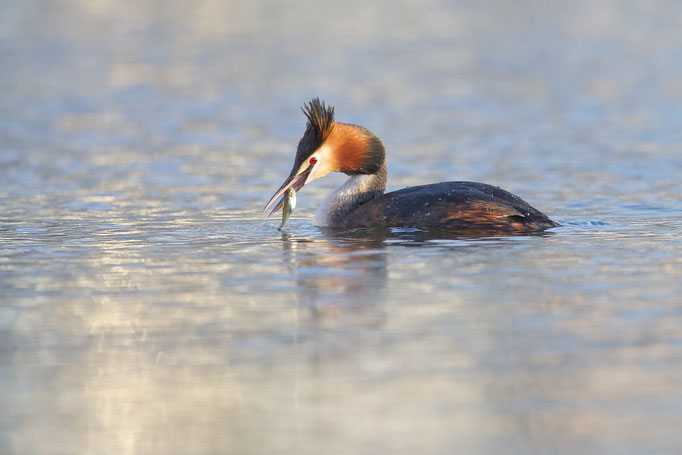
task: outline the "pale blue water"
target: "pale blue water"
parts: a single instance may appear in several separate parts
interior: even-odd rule
[[[0,448],[2,454],[236,454],[675,453],[682,447],[682,230],[682,42],[679,27],[682,4],[671,1],[558,2],[335,2],[151,1],[3,1],[0,23]],[[335,106],[338,120],[364,125],[381,137],[388,149],[389,189],[444,180],[473,180],[496,184],[516,193],[563,225],[543,236],[437,239],[414,231],[331,233],[312,227],[313,210],[344,177],[332,176],[305,187],[284,234],[260,210],[288,173],[305,122],[299,106],[316,95]]]

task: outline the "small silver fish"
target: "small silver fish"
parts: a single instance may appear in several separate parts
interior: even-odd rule
[[[296,206],[296,192],[293,188],[289,188],[285,193],[283,197],[282,216],[282,220],[280,225],[278,229],[280,232],[288,220],[291,214]]]

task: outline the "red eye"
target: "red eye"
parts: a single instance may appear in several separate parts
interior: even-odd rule
[[[317,162],[317,158],[315,157],[311,157],[309,160],[309,164],[312,165],[316,164]]]

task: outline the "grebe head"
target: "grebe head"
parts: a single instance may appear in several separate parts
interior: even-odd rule
[[[308,121],[304,135],[299,142],[293,166],[289,176],[268,202],[264,209],[266,210],[291,187],[298,192],[305,184],[333,172],[342,172],[349,175],[364,174],[373,174],[379,171],[385,159],[385,151],[381,140],[365,128],[357,125],[341,123],[334,120],[334,108],[326,105],[316,97],[310,102],[305,104],[302,109]],[[271,215],[282,207],[284,201],[280,200],[269,215]]]

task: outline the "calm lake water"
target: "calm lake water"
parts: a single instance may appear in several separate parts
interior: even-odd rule
[[[0,15],[0,448],[2,454],[577,454],[678,454],[682,446],[682,71],[681,2],[407,1],[356,2],[39,0],[5,0]],[[445,180],[484,181],[516,193],[563,225],[543,235],[499,238],[445,238],[412,231],[332,233],[312,227],[313,213],[325,195],[345,179],[335,175],[305,187],[284,233],[260,210],[288,174],[305,121],[299,107],[316,95],[335,106],[338,120],[364,125],[383,139],[388,151],[389,189]]]

